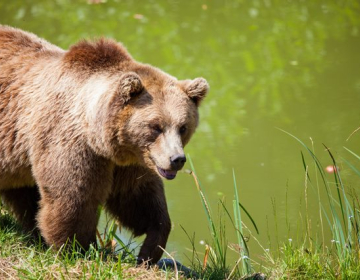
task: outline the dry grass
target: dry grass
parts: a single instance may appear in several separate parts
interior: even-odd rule
[[[17,279],[17,271],[14,267],[14,263],[15,259],[14,257],[9,257],[5,258],[1,258],[0,261],[0,279]]]
[[[0,258],[0,279],[30,279],[37,278],[36,274],[42,279],[59,279],[63,280],[80,279],[126,279],[149,280],[176,279],[186,279],[180,275],[177,276],[173,273],[166,272],[154,267],[155,268],[148,269],[134,266],[130,264],[123,264],[121,267],[121,274],[106,275],[110,273],[108,272],[102,274],[93,272],[99,272],[105,268],[99,269],[99,264],[95,261],[79,260],[73,265],[65,267],[63,263],[57,262],[42,269],[43,270],[39,270],[39,266],[35,265],[29,268],[30,264],[24,259],[16,257],[8,257],[4,258]],[[26,266],[26,274],[23,273]]]

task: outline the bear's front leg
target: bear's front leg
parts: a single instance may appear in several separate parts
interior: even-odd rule
[[[130,166],[128,167],[115,167],[114,178],[112,191],[105,205],[107,210],[120,221],[121,224],[133,231],[135,236],[146,234],[146,238],[140,250],[138,257],[138,263],[146,262],[150,264],[156,263],[161,257],[163,251],[160,247],[165,248],[171,228],[171,224],[169,216],[165,197],[163,184],[160,178],[156,175],[141,167]]]
[[[97,157],[92,153],[79,147],[73,154],[56,154],[54,150],[54,155],[50,153],[51,157],[45,154],[34,167],[34,174],[39,187],[41,197],[40,204],[40,209],[37,216],[38,226],[43,237],[48,245],[53,245],[58,248],[67,243],[71,242],[75,236],[75,238],[85,250],[89,248],[90,244],[96,242],[97,211],[98,205],[104,203],[111,189],[111,181],[113,169],[112,165],[105,159]]]
[[[74,238],[74,236],[83,249],[87,250],[91,243],[95,245],[96,241],[97,211],[98,202],[94,201],[82,201],[83,197],[78,196],[78,197],[72,195],[71,197],[60,197],[51,201],[47,198],[42,198],[40,202],[41,207],[37,219],[41,234],[48,245],[53,245],[57,248],[60,248],[63,244],[71,245]]]
[[[138,255],[137,260],[137,264],[147,263],[152,264],[156,264],[160,259],[163,253],[163,249],[165,248],[169,234],[171,229],[171,224],[168,216],[163,222],[159,222],[159,226],[153,226],[148,228],[146,232],[146,237]]]

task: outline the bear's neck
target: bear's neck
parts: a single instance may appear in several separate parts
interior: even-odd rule
[[[112,144],[112,133],[109,128],[110,123],[109,107],[111,100],[112,87],[111,89],[112,81],[107,76],[98,74],[100,75],[93,75],[85,81],[81,89],[78,93],[75,103],[75,107],[80,107],[80,111],[82,111],[83,117],[83,128],[87,137],[88,143],[95,152],[97,154],[110,159],[114,154],[114,148]]]

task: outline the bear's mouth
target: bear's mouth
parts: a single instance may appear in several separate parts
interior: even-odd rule
[[[170,170],[166,170],[161,168],[157,166],[157,169],[160,175],[165,178],[169,180],[171,180],[175,178],[177,173],[177,171]]]

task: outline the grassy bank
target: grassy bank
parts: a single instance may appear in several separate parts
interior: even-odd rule
[[[0,207],[1,214],[0,217],[0,279],[142,279],[146,280],[155,279],[181,279],[180,275],[175,275],[174,273],[162,271],[154,269],[136,268],[132,258],[122,259],[120,254],[114,254],[105,250],[99,250],[91,249],[84,255],[78,252],[74,249],[67,252],[63,251],[57,251],[47,248],[37,241],[21,232],[21,231],[13,219],[3,207]]]

